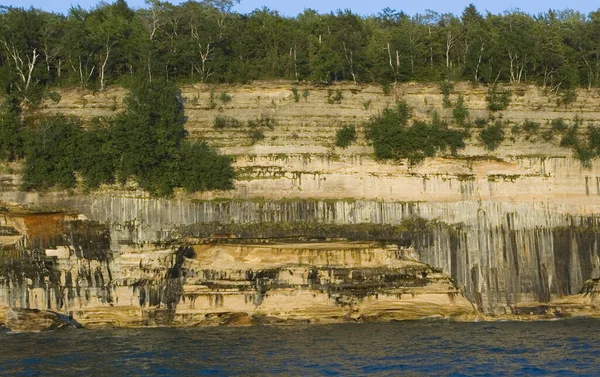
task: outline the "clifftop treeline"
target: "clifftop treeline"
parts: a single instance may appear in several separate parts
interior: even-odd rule
[[[3,92],[19,94],[33,101],[41,87],[76,85],[102,89],[111,84],[122,84],[134,75],[144,75],[150,80],[157,77],[182,82],[249,82],[254,79],[281,78],[326,82],[338,80],[386,83],[412,80],[433,82],[445,79],[489,83],[502,82],[539,84],[554,90],[565,90],[579,86],[592,87],[600,85],[600,10],[585,15],[572,10],[554,11],[533,15],[512,11],[501,14],[483,14],[470,4],[459,16],[432,12],[412,16],[387,8],[376,15],[364,17],[345,11],[321,15],[309,8],[294,18],[284,17],[266,7],[246,14],[232,12],[234,1],[222,0],[189,1],[178,6],[151,0],[148,8],[133,10],[122,0],[111,4],[101,3],[90,11],[75,6],[65,15],[30,9],[0,7],[0,83]]]

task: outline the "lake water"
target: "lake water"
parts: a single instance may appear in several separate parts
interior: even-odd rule
[[[577,375],[600,376],[600,320],[585,319],[545,322],[459,323],[444,321],[425,321],[372,324],[317,325],[311,326],[230,328],[69,330],[35,334],[10,334],[0,331],[0,375],[13,376],[189,376],[193,375],[220,376],[247,376],[280,375],[298,376],[325,375],[354,376],[363,375],[386,376],[462,376],[519,376],[566,376]]]

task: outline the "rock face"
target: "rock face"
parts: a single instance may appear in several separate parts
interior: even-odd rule
[[[17,232],[20,225],[29,224],[21,238],[3,248],[0,263],[0,302],[7,307],[6,324],[14,331],[40,331],[66,325],[56,313],[22,308],[40,308],[71,313],[75,320],[87,327],[100,326],[130,327],[145,326],[186,326],[219,325],[241,326],[255,324],[322,323],[400,320],[433,317],[468,319],[476,317],[476,309],[449,278],[439,270],[413,259],[411,250],[375,242],[277,240],[273,238],[240,240],[225,235],[183,240],[167,244],[120,244],[119,250],[112,250],[108,226],[62,213],[30,214],[4,214],[4,226]],[[42,238],[37,234],[38,228],[34,224],[44,224]]]
[[[86,320],[100,325],[151,324],[180,321],[168,306],[178,301],[176,313],[188,304],[185,285],[202,286],[205,278],[202,266],[187,267],[203,255],[199,246],[221,247],[225,239],[234,247],[242,247],[238,237],[254,240],[244,247],[259,247],[265,242],[275,245],[291,235],[295,244],[340,239],[396,245],[422,264],[449,277],[482,314],[501,316],[520,316],[565,300],[575,301],[588,280],[600,278],[600,165],[596,160],[588,170],[572,157],[571,150],[559,147],[559,136],[546,140],[541,133],[551,130],[550,120],[562,118],[571,123],[576,117],[583,119],[582,134],[590,124],[600,122],[600,96],[595,92],[579,91],[577,101],[566,107],[557,105],[556,99],[533,87],[516,87],[508,110],[492,114],[486,110],[486,89],[457,84],[456,91],[463,94],[472,119],[493,117],[505,121],[507,138],[494,153],[486,151],[475,133],[459,156],[441,156],[412,167],[403,162],[383,163],[374,160],[359,123],[401,98],[413,106],[416,118],[427,118],[436,110],[442,118],[451,119],[451,109],[444,109],[438,87],[414,84],[398,85],[388,97],[376,86],[338,85],[345,97],[340,105],[327,104],[327,88],[307,87],[311,95],[295,103],[291,90],[293,82],[262,83],[216,88],[233,96],[231,103],[208,107],[209,88],[199,85],[183,88],[191,137],[206,137],[223,151],[234,156],[238,177],[235,190],[163,199],[150,198],[142,192],[111,187],[89,194],[51,192],[43,194],[19,192],[18,166],[12,165],[0,170],[0,201],[21,204],[32,203],[41,208],[66,208],[84,215],[90,222],[67,218],[68,228],[49,232],[33,223],[52,224],[51,214],[38,222],[37,217],[0,224],[0,237],[18,259],[4,275],[6,284],[29,288],[23,290],[5,289],[0,293],[0,305],[14,306],[16,300],[32,307],[48,308],[47,296],[76,307],[102,308],[82,313]],[[58,104],[49,103],[45,111],[88,117],[114,114],[125,92],[113,90],[99,94],[65,92]],[[277,123],[273,130],[265,130],[265,139],[252,145],[244,128],[217,130],[211,125],[217,115],[234,117],[243,122],[271,116]],[[360,137],[355,145],[343,150],[332,145],[337,128],[355,123]],[[527,119],[541,124],[537,135],[510,135],[510,129]],[[265,319],[258,309],[239,311],[230,322],[247,323]],[[189,244],[195,257],[177,257],[181,245],[164,247],[167,242],[193,236]],[[228,305],[229,293],[213,323],[227,322],[234,311]],[[196,271],[180,286],[169,283],[177,270]],[[307,281],[301,284],[304,293],[317,288],[335,302],[335,293]],[[350,318],[366,320],[367,294]],[[289,282],[278,274],[270,284],[282,289]],[[143,310],[139,311],[139,291],[131,287],[145,287]],[[315,268],[343,269],[346,260],[330,266],[315,264]],[[595,314],[593,301],[584,301],[585,310]],[[264,298],[264,306],[277,301],[274,294]],[[65,301],[61,288],[73,286]],[[231,271],[219,270],[228,277],[209,280],[228,281]],[[31,265],[41,269],[41,274],[29,270]],[[19,241],[35,246],[18,248]],[[61,282],[60,289],[45,281]],[[118,299],[121,312],[112,310]],[[376,294],[379,304],[386,295]],[[389,268],[387,261],[377,268]],[[24,235],[32,242],[20,241]],[[59,234],[50,240],[47,234]]]
[[[81,327],[78,323],[74,321],[70,318],[55,312],[45,310],[17,308],[10,308],[5,313],[5,326],[13,332],[35,332],[46,331],[69,327]]]

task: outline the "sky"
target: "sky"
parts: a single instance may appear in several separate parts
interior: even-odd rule
[[[550,9],[561,10],[569,8],[586,14],[600,8],[600,4],[596,1],[582,0],[562,1],[556,0],[485,0],[481,1],[471,0],[431,0],[427,1],[387,0],[241,0],[240,4],[233,9],[241,13],[248,13],[257,8],[261,8],[265,6],[286,16],[295,16],[307,8],[315,9],[321,13],[326,13],[340,9],[350,9],[355,13],[365,15],[376,14],[386,7],[400,11],[401,10],[410,15],[423,12],[428,9],[441,13],[453,13],[459,15],[470,2],[474,3],[480,12],[502,13],[507,10],[519,9],[530,14],[536,14]],[[98,0],[0,0],[0,5],[23,7],[28,8],[32,6],[43,10],[64,13],[73,5],[79,5],[85,9],[91,8],[98,4]],[[145,6],[144,0],[126,0],[133,9]],[[179,0],[172,0],[171,3],[179,3]]]

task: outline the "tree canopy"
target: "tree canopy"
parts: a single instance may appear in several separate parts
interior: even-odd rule
[[[66,15],[49,13],[35,9],[0,7],[0,89],[4,91],[35,102],[38,90],[55,85],[78,85],[103,89],[108,85],[121,83],[141,74],[150,81],[157,79],[212,82],[247,82],[255,79],[282,78],[300,80],[373,82],[463,80],[485,83],[510,82],[534,83],[557,89],[569,89],[577,86],[596,87],[600,85],[600,10],[586,15],[570,10],[548,12],[532,15],[515,10],[500,14],[482,13],[471,3],[460,15],[442,14],[431,11],[413,16],[388,8],[375,15],[362,17],[347,10],[324,14],[308,9],[295,17],[285,17],[267,8],[258,9],[248,14],[239,14],[231,10],[236,1],[189,1],[176,6],[167,2],[149,1],[148,8],[133,10],[122,0],[111,3],[102,2],[89,11],[75,6]]]

